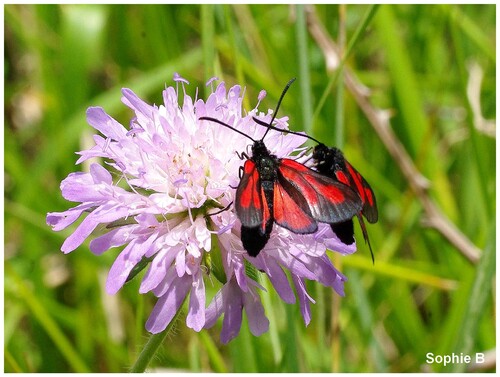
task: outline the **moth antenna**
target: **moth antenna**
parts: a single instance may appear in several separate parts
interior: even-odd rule
[[[284,96],[293,82],[297,79],[293,77],[287,84],[282,92],[270,123],[268,124],[263,123],[262,121],[258,122],[255,117],[253,119],[261,125],[264,125],[270,127],[266,131],[261,140],[263,140],[267,134],[270,128],[277,129],[271,126],[274,121],[278,112],[280,106]],[[201,120],[205,120],[214,122],[226,127],[248,138],[255,143],[255,140],[248,135],[225,123],[215,118],[203,116],[198,119]]]
[[[255,142],[255,140],[253,138],[239,130],[219,120],[215,118],[203,116],[204,117],[200,117],[199,120],[205,120],[217,123],[230,129],[248,138],[253,142]]]
[[[286,85],[278,101],[278,103],[275,110],[273,114],[273,116],[268,126],[271,127],[271,126],[274,121],[276,117],[282,101],[284,96],[293,82],[297,79],[296,78],[292,78]],[[263,140],[267,134],[267,132],[270,130],[268,129],[263,136],[261,140]]]
[[[317,143],[318,144],[323,144],[311,136],[290,130],[282,129],[279,128],[266,123],[263,121],[255,117],[252,117],[255,122],[260,125],[269,128],[267,129],[272,129],[281,132],[288,133],[304,137],[309,139]]]

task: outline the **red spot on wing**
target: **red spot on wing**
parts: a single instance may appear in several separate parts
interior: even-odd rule
[[[261,196],[263,204],[263,217],[261,226],[261,230],[263,234],[266,233],[266,228],[268,223],[271,219],[271,215],[269,210],[269,206],[263,189],[261,187]]]
[[[316,172],[297,162],[289,159],[284,159],[280,162],[278,179],[281,175],[281,183],[287,190],[293,200],[298,203],[305,212],[310,212],[312,218],[319,222],[332,223],[348,220],[361,210],[362,203],[357,193],[346,185]]]
[[[337,179],[344,184],[349,185],[350,185],[350,181],[346,174],[341,170],[337,170],[335,173]]]
[[[375,196],[371,187],[368,183],[356,169],[349,163],[346,160],[345,163],[349,174],[351,178],[351,186],[356,189],[363,203],[362,213],[370,223],[375,223],[378,219],[378,212],[376,204]]]
[[[355,186],[355,188],[359,194],[363,202],[367,201],[366,200],[366,196],[365,191],[363,185],[363,179],[360,173],[356,170],[346,161],[346,166],[351,179]]]
[[[372,190],[368,188],[364,188],[365,196],[366,194],[367,201],[370,206],[373,206],[374,204],[374,198]]]
[[[304,178],[321,196],[327,198],[331,203],[336,205],[345,202],[346,198],[345,193],[349,186],[344,187],[337,185],[334,181],[330,182],[324,182],[324,180],[314,176],[310,175],[305,175]]]
[[[274,220],[277,224],[298,234],[306,234],[315,232],[317,229],[316,221],[299,206],[296,202],[289,194],[285,188],[275,181],[274,186],[273,211]]]
[[[242,178],[241,179],[236,192],[235,203],[235,209],[238,217],[243,225],[251,228],[261,225],[263,217],[263,211],[261,191],[260,178],[258,171],[254,162],[250,160],[247,160],[244,165]]]

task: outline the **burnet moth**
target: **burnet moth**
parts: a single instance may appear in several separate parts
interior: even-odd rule
[[[316,169],[320,174],[334,179],[352,188],[360,197],[362,204],[362,208],[356,215],[359,221],[365,242],[368,244],[373,262],[375,260],[364,221],[363,215],[369,223],[376,223],[378,220],[378,213],[375,195],[371,187],[363,177],[345,158],[341,150],[335,147],[330,148],[312,137],[302,133],[281,129],[268,124],[254,117],[254,121],[260,125],[271,129],[303,136],[312,140],[318,144],[313,150],[312,157],[316,165]],[[344,243],[349,245],[354,242],[354,230],[352,218],[341,222],[331,223],[331,228],[340,240]]]
[[[317,231],[319,222],[332,224],[348,220],[361,211],[362,203],[357,192],[344,183],[336,179],[317,172],[306,166],[291,159],[285,158],[279,158],[268,150],[263,140],[271,127],[268,128],[260,140],[255,140],[244,133],[219,120],[209,117],[200,117],[199,119],[215,122],[231,129],[252,140],[251,157],[244,153],[240,156],[247,159],[241,169],[239,184],[237,188],[234,203],[236,214],[241,223],[241,241],[250,256],[256,257],[265,246],[270,237],[274,222],[296,234],[309,234]],[[295,79],[291,79],[288,83],[282,93],[269,125],[263,122],[259,123],[268,126],[273,123],[283,98],[289,87]]]

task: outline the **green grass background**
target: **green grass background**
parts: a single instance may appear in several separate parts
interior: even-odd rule
[[[132,114],[120,101],[120,89],[127,86],[150,103],[161,103],[161,91],[177,71],[192,83],[186,89],[194,96],[196,85],[204,98],[206,81],[215,74],[229,85],[246,84],[246,108],[251,109],[261,88],[269,92],[260,109],[274,108],[284,84],[292,77],[298,77],[280,108],[294,130],[306,130],[327,144],[341,146],[350,162],[365,176],[377,194],[380,222],[367,226],[377,261],[372,265],[368,249],[358,233],[358,254],[345,257],[333,256],[335,264],[349,277],[343,299],[317,284],[307,285],[315,301],[311,324],[305,328],[297,305],[284,305],[273,290],[261,295],[271,324],[269,332],[257,338],[250,334],[245,317],[240,335],[226,346],[219,343],[220,326],[197,333],[186,327],[183,313],[150,367],[159,370],[234,372],[377,372],[466,371],[467,365],[426,365],[425,353],[445,354],[487,352],[495,349],[495,139],[478,130],[466,93],[470,64],[477,63],[484,73],[479,100],[484,118],[495,120],[496,95],[495,5],[348,5],[319,5],[314,8],[329,37],[336,41],[343,38],[350,51],[344,66],[371,90],[370,100],[375,108],[391,110],[391,128],[430,185],[429,195],[447,217],[484,255],[476,264],[469,261],[441,234],[425,226],[425,214],[409,184],[351,94],[344,88],[342,72],[334,77],[332,90],[325,92],[330,78],[321,48],[309,34],[304,7],[281,5],[5,5],[4,108],[4,160],[5,164],[4,363],[6,372],[128,372],[149,337],[143,326],[155,301],[152,294],[138,295],[138,280],[128,284],[115,296],[106,295],[102,286],[117,249],[98,258],[89,252],[88,243],[66,256],[59,249],[69,230],[54,234],[44,221],[47,211],[63,211],[72,205],[62,199],[58,183],[75,169],[76,151],[90,147],[93,130],[84,120],[87,106],[99,106],[126,125]],[[207,286],[212,295],[219,286],[213,277]]]

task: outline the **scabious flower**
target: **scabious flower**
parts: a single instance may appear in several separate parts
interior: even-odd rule
[[[91,240],[90,249],[97,256],[113,248],[122,247],[109,272],[106,283],[106,292],[113,294],[119,291],[139,266],[148,265],[139,288],[140,293],[152,292],[159,298],[145,326],[149,332],[158,333],[165,329],[189,295],[186,325],[196,331],[212,326],[223,314],[221,339],[225,344],[239,333],[244,309],[252,332],[256,336],[267,331],[269,325],[259,296],[263,288],[256,279],[248,274],[248,265],[265,274],[280,297],[287,303],[295,303],[297,296],[306,326],[311,319],[309,303],[314,301],[306,291],[305,280],[315,280],[343,295],[343,283],[346,279],[332,264],[325,252],[327,248],[346,254],[355,252],[355,244],[348,246],[341,243],[326,224],[321,224],[318,232],[311,235],[298,235],[276,225],[268,243],[256,258],[249,257],[240,241],[240,224],[231,205],[239,179],[239,169],[243,163],[236,152],[247,151],[249,141],[232,130],[214,123],[199,120],[203,115],[216,118],[259,140],[267,130],[253,121],[252,115],[270,121],[272,112],[258,113],[257,108],[242,114],[242,88],[235,85],[228,90],[222,81],[205,100],[191,98],[185,91],[188,81],[175,74],[176,87],[167,87],[163,92],[163,104],[159,106],[146,104],[129,89],[123,89],[122,102],[135,113],[127,129],[98,106],[87,109],[87,122],[101,134],[94,135],[95,147],[79,152],[78,164],[95,156],[103,158],[111,173],[102,165],[95,163],[90,166],[90,172],[73,172],[60,184],[64,199],[80,204],[66,211],[49,213],[46,221],[56,231],[64,229],[83,216],[83,219],[60,248],[65,254],[75,250],[101,225],[107,231]],[[266,137],[265,142],[270,151],[280,157],[291,156],[305,140],[301,136],[272,131]],[[218,260],[221,273],[212,274],[224,285],[207,306],[204,281],[209,260]],[[287,118],[279,118],[278,125],[287,128]],[[259,104],[265,94],[263,90],[258,99]],[[290,275],[296,294],[288,281]]]

